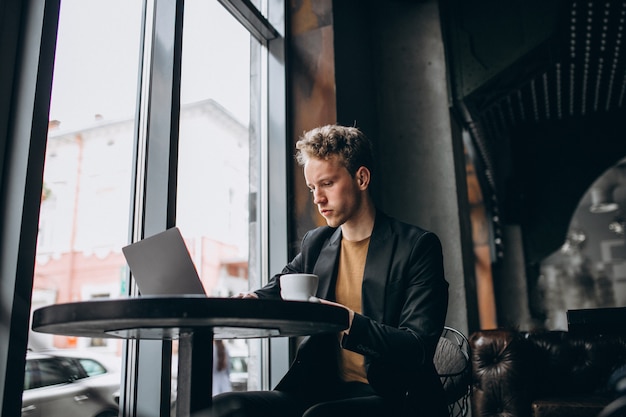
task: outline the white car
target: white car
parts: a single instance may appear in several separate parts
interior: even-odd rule
[[[229,377],[232,387],[232,391],[247,391],[248,387],[248,371],[247,367],[248,363],[248,356],[230,356],[229,373]]]
[[[117,417],[121,376],[119,372],[112,371],[101,362],[89,357],[74,357],[52,354],[27,352],[21,417]]]

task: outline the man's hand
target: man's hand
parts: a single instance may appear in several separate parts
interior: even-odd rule
[[[253,292],[241,292],[239,293],[234,295],[230,298],[251,298],[258,299],[258,296]]]

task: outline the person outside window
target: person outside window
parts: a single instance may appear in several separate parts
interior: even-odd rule
[[[213,359],[213,371],[212,394],[216,395],[224,392],[228,392],[232,391],[232,385],[230,379],[230,375],[229,362],[230,358],[229,353],[223,341],[221,340],[214,340]]]

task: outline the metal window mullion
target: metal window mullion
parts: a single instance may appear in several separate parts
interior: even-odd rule
[[[250,0],[219,0],[222,5],[260,42],[266,46],[267,42],[280,36],[280,32],[275,28],[251,2]]]
[[[268,41],[267,71],[266,88],[268,100],[266,116],[267,124],[267,137],[263,140],[263,144],[266,148],[265,156],[267,165],[265,177],[267,186],[266,193],[268,200],[264,206],[267,210],[263,240],[268,248],[266,265],[268,271],[280,271],[288,261],[288,247],[287,172],[289,164],[287,132],[286,105],[286,79],[285,40],[282,36]],[[269,376],[269,387],[275,386],[289,368],[289,339],[281,338],[269,340]],[[285,0],[275,0],[270,4],[268,15],[272,21],[283,22],[279,32],[284,33]],[[268,273],[263,280],[267,283]]]
[[[0,210],[0,308],[2,320],[0,324],[0,416],[20,415],[33,281],[44,166],[57,29],[60,4],[59,0],[36,1],[32,0],[3,0],[0,10],[0,55],[2,59],[0,66],[0,130],[0,196],[2,203]]]
[[[135,240],[153,235],[175,225],[179,119],[180,101],[180,83],[182,40],[183,0],[148,0],[145,28],[145,40],[142,66],[141,95],[139,99],[138,148],[136,154],[145,158],[137,163],[135,194],[140,198],[135,203],[135,219],[132,236]],[[124,400],[123,411],[125,416],[169,416],[170,412],[172,345],[171,341],[151,340],[140,340],[128,344],[126,361],[129,365],[126,377],[131,387],[122,392],[133,396]]]

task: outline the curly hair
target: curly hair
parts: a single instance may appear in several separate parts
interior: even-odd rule
[[[361,166],[364,166],[373,172],[373,164],[374,160],[373,156],[372,145],[369,139],[356,127],[348,127],[337,125],[325,125],[311,130],[304,133],[296,143],[296,159],[299,164],[303,166],[310,158],[329,160],[327,159],[337,156],[339,161],[348,171],[353,177]]]

